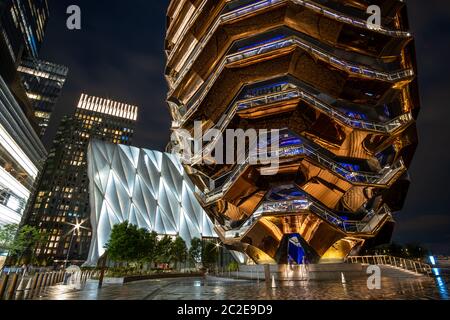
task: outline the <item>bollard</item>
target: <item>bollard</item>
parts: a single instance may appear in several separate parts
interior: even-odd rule
[[[37,293],[41,288],[42,283],[44,275],[45,274],[39,273],[38,276],[35,288],[33,289],[35,289],[35,293]]]
[[[33,283],[33,278],[35,277],[31,278],[30,278],[25,289],[24,294],[24,299],[28,299],[28,298],[30,295],[32,288],[31,290]]]
[[[48,276],[47,282],[47,286],[52,286],[52,284],[53,272],[50,272]]]
[[[19,276],[18,273],[14,273],[12,277],[12,279],[8,289],[7,296],[7,300],[11,300],[14,296],[14,294],[16,290]]]
[[[0,300],[2,300],[5,292],[6,291],[7,283],[8,285],[9,276],[8,274],[4,274],[2,277],[0,284]]]
[[[43,288],[45,288],[47,284],[48,274],[46,271],[44,274],[43,280],[41,286]]]
[[[20,300],[24,294],[26,286],[28,282],[25,278],[25,275],[22,275],[22,276],[16,291],[16,300]]]
[[[35,290],[36,289],[38,281],[39,275],[37,272],[33,277],[31,284],[30,290],[29,293],[30,297],[32,297],[34,289]]]
[[[54,286],[55,278],[55,272],[52,271],[50,277],[49,285],[52,286]]]

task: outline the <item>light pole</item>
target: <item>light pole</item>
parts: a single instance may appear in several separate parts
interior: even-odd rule
[[[85,229],[87,230],[89,228],[83,227],[83,224],[87,221],[85,220],[79,222],[77,217],[75,224],[69,223],[68,224],[72,226],[73,226],[71,239],[69,245],[65,262],[65,268],[67,268],[67,264],[69,260],[70,251],[72,246],[74,235],[75,237],[75,232],[77,233],[77,237],[80,233],[80,229]]]
[[[216,269],[218,270],[221,263],[223,263],[222,259],[220,259],[221,257],[221,246],[220,242],[216,242],[215,247],[216,245],[217,254]]]

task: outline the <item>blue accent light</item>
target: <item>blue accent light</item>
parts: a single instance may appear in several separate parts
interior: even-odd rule
[[[288,236],[288,263],[294,263],[300,265],[304,263],[305,257],[305,252],[300,242],[301,238],[299,234],[292,234]]]
[[[347,111],[346,114],[349,117],[354,119],[363,120],[367,120],[367,116],[365,114],[351,111]]]
[[[280,146],[283,147],[295,145],[297,145],[301,143],[301,139],[297,138],[291,138],[284,140],[280,142]]]
[[[435,276],[440,276],[440,273],[438,268],[434,268],[432,269]]]
[[[360,166],[355,164],[345,163],[340,162],[339,164],[348,171],[357,172],[357,171],[361,171],[361,170]]]
[[[429,256],[429,259],[432,265],[435,266],[436,265],[436,261],[434,257],[435,256]]]
[[[249,89],[245,91],[245,97],[252,97],[260,95],[265,94],[276,92],[282,90],[282,86],[288,84],[288,82],[284,81],[282,82],[278,82]]]

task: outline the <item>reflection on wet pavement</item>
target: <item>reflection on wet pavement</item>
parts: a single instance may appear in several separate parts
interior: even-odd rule
[[[398,300],[449,299],[448,288],[448,277],[429,278],[425,277],[406,279],[383,278],[381,289],[377,290],[369,290],[365,280],[358,280],[348,281],[344,284],[339,282],[327,281],[302,281],[277,283],[277,288],[270,288],[263,282],[236,280],[208,277],[206,278],[194,278],[151,280],[121,285],[107,285],[98,291],[96,283],[89,283],[83,288],[68,288],[64,286],[58,286],[43,292],[38,299],[49,300],[185,300],[273,300],[363,300],[367,299],[376,300]]]

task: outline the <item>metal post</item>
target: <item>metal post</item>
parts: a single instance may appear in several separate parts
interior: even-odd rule
[[[17,292],[16,297],[16,299],[20,299],[23,294],[25,291],[26,285],[27,287],[26,283],[28,283],[25,278],[25,272],[22,276],[16,291]]]
[[[0,284],[0,300],[2,300],[8,283],[9,275],[5,273],[2,277]]]
[[[41,285],[44,277],[44,274],[40,273],[39,272],[38,277],[35,289],[36,289],[36,293],[37,292],[41,289]]]
[[[69,259],[69,256],[71,248],[73,241],[73,240],[75,233],[75,229],[76,231],[75,227],[72,233],[71,240],[69,244],[68,251],[67,249],[67,254],[65,264],[65,268],[67,268],[67,264]]]
[[[31,283],[30,290],[30,295],[32,295],[33,291],[36,289],[39,276],[39,273],[36,273],[33,278]]]
[[[50,286],[54,286],[55,284],[55,272],[53,272],[51,273],[50,282]]]
[[[32,290],[32,288],[33,278],[30,278],[24,292],[24,299],[28,299],[29,296]]]
[[[47,287],[48,283],[48,272],[46,272],[44,276],[43,283],[42,281],[42,286],[43,288]]]
[[[13,297],[16,290],[19,276],[18,273],[14,273],[12,277],[12,280],[9,286],[7,294],[7,300],[11,300]]]

